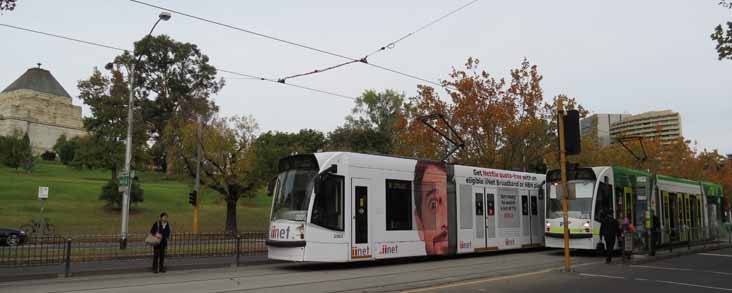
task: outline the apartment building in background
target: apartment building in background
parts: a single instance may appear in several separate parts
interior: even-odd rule
[[[612,142],[621,137],[638,137],[651,138],[659,136],[662,144],[667,144],[683,136],[681,117],[679,113],[668,110],[653,111],[625,117],[618,121],[611,123],[610,128],[610,135]]]
[[[633,115],[628,114],[594,114],[592,115],[580,120],[580,134],[583,136],[592,135],[596,137],[599,144],[604,147],[612,143],[611,136],[611,131],[610,129],[612,124],[623,120]]]

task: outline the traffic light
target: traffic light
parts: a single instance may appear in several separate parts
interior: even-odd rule
[[[578,110],[568,110],[563,118],[564,120],[564,136],[566,155],[575,155],[580,154],[581,150],[580,135],[579,119],[580,115]]]
[[[189,193],[189,204],[190,204],[195,207],[196,206],[197,198],[197,192],[194,190]]]

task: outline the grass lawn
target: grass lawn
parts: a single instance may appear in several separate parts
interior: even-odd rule
[[[40,202],[37,198],[38,186],[49,186],[49,199],[47,200],[44,214],[55,227],[58,234],[118,234],[120,230],[120,211],[105,208],[106,202],[97,199],[102,187],[111,176],[111,172],[104,170],[79,170],[56,163],[39,162],[31,174],[0,166],[0,227],[17,228],[33,219],[40,217]],[[166,179],[163,174],[155,172],[137,172],[144,192],[144,202],[133,205],[129,225],[129,233],[145,233],[156,219],[161,211],[167,211],[174,232],[192,232],[192,208],[188,203],[188,193],[193,187],[193,181]],[[255,198],[240,200],[237,212],[239,231],[264,231],[267,227],[271,199],[260,191]],[[204,188],[201,193],[200,224],[201,232],[224,232],[226,207],[221,195],[211,190]]]

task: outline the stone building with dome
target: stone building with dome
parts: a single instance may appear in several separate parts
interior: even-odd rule
[[[69,138],[84,135],[81,107],[73,105],[71,96],[67,92],[48,70],[39,67],[29,69],[0,93],[0,135],[7,136],[16,133],[28,133],[34,154],[40,154],[47,150],[51,150],[59,137],[64,134]]]

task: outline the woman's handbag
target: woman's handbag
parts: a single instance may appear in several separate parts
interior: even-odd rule
[[[150,234],[147,235],[144,241],[147,244],[152,246],[156,246],[160,244],[161,240],[161,238],[156,235],[154,235],[150,233]]]
[[[149,233],[144,240],[145,243],[152,246],[156,246],[160,244],[162,238],[162,234],[158,232],[158,233],[155,234]],[[160,230],[160,227],[158,222],[158,230]]]

